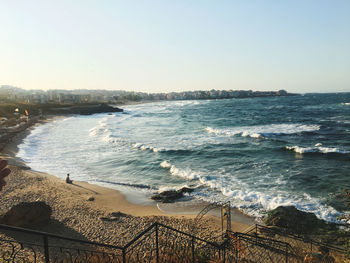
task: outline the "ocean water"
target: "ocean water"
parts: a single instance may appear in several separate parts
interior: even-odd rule
[[[301,210],[315,213],[320,218],[330,221],[336,221],[338,216],[348,210],[337,197],[345,187],[350,188],[350,92],[341,94],[311,94],[289,97],[258,98],[214,100],[171,101],[125,106],[125,113],[102,114],[69,117],[38,126],[27,136],[19,147],[18,156],[28,162],[32,169],[49,173],[64,179],[68,172],[74,180],[81,180],[116,188],[138,192],[147,197],[156,192],[168,189],[176,189],[186,186],[196,188],[192,194],[184,198],[185,201],[198,200],[213,202],[231,201],[231,205],[252,216],[261,217],[268,210],[281,205],[294,205]]]

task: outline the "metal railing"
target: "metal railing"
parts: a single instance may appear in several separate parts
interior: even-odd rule
[[[253,233],[257,235],[264,236],[277,237],[280,239],[283,237],[291,242],[294,240],[294,241],[298,241],[304,243],[304,247],[312,251],[321,246],[326,247],[331,250],[333,250],[342,253],[346,253],[345,249],[335,246],[331,244],[317,241],[310,238],[306,236],[292,234],[287,232],[282,229],[271,228],[263,225],[256,224],[250,228],[244,233],[248,233],[247,234]]]
[[[85,240],[81,240],[43,232],[4,225],[0,225],[0,261],[7,262],[46,262],[44,263],[54,262],[122,262],[122,255],[123,247],[116,246],[95,242]]]
[[[52,262],[89,262],[93,263],[102,262],[124,263],[129,262],[155,262],[159,263],[166,262],[206,262],[212,259],[219,263],[222,255],[220,245],[183,232],[159,223],[155,223],[146,229],[124,246],[117,246],[77,239],[26,229],[4,225],[0,225],[0,262],[43,262],[47,263]]]
[[[128,243],[123,246],[117,246],[84,240],[77,239],[26,229],[4,225],[0,225],[0,262],[46,262],[77,262],[96,263],[101,262],[120,263],[143,262],[162,263],[183,262],[187,263],[206,262],[233,262],[237,263],[244,262],[254,262],[258,263],[273,262],[302,262],[304,254],[300,254],[290,242],[290,237],[285,241],[277,240],[271,237],[261,235],[261,231],[267,231],[267,227],[257,225],[251,228],[249,233],[243,233],[227,231],[224,240],[219,243],[206,240],[159,223],[153,223]],[[313,242],[314,246],[320,244]]]
[[[254,262],[258,263],[273,262],[279,263],[277,262],[301,262],[302,259],[297,255],[295,253],[292,247],[286,242],[279,241],[277,240],[244,233],[235,232],[227,231],[227,241],[226,249],[234,251],[234,255],[230,254],[228,258],[229,258],[229,262]]]
[[[346,250],[340,247],[327,243],[322,242],[315,240],[308,236],[292,234],[287,229],[279,228],[272,228],[257,224],[247,230],[246,233],[266,238],[271,238],[286,242],[290,245],[296,255],[303,257],[311,253],[320,253],[320,250],[327,251],[326,254],[333,257],[337,259],[336,263],[337,262],[344,262],[341,260],[345,260],[346,256]]]

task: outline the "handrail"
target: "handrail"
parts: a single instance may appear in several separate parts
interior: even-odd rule
[[[228,231],[229,232],[236,236],[238,236],[246,238],[251,238],[257,240],[257,239],[265,241],[268,241],[276,244],[280,244],[284,246],[291,245],[287,242],[281,241],[273,239],[261,237],[261,236],[252,235],[244,233]]]
[[[0,224],[0,229],[11,230],[13,230],[30,234],[45,236],[53,238],[61,239],[69,241],[77,242],[82,243],[104,247],[115,249],[119,249],[121,250],[124,248],[123,247],[107,244],[96,242],[85,240],[77,239],[63,236],[39,231],[33,230],[17,227]]]
[[[249,242],[255,246],[258,246],[271,251],[274,251],[282,255],[282,254],[287,256],[288,258],[288,255],[293,257],[300,258],[294,249],[288,242],[272,239],[250,234],[238,232],[227,231],[227,233],[232,233],[232,235],[241,240],[245,240],[245,241]],[[232,239],[231,237],[228,238]]]
[[[152,229],[157,223],[156,221],[155,223],[154,223],[150,226],[144,230],[129,242],[122,248],[125,249],[126,249],[139,239],[141,237]]]
[[[171,227],[163,224],[161,223],[156,223],[159,225],[163,227],[167,228],[171,230],[182,234],[187,236],[198,240],[209,244],[218,248],[220,248],[220,245],[215,242],[212,242],[201,238],[184,232]]]
[[[186,236],[209,244],[219,249],[221,248],[221,245],[217,244],[216,242],[212,242],[201,238],[184,232],[171,227],[163,224],[161,223],[156,222],[144,230],[129,242],[123,247],[123,249],[127,249],[130,246],[145,234],[153,229],[154,227],[161,226],[165,228],[169,229],[175,232],[182,234]]]

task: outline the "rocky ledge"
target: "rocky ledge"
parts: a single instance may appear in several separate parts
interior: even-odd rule
[[[298,210],[295,206],[280,206],[270,211],[264,221],[267,226],[282,228],[292,233],[299,234],[306,234],[319,233],[323,230],[327,230],[327,231],[336,229],[336,225],[317,218],[315,214]]]
[[[53,114],[72,114],[89,115],[99,113],[108,113],[119,112],[123,112],[123,109],[117,107],[113,107],[109,105],[105,104],[89,104],[85,105],[67,106],[46,108],[46,113]]]

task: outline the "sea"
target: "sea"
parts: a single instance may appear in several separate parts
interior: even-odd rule
[[[162,191],[190,187],[195,190],[183,198],[182,202],[192,202],[199,201],[220,203],[230,201],[231,206],[254,218],[262,218],[266,212],[279,206],[293,205],[301,210],[314,213],[320,218],[333,222],[340,222],[339,216],[350,212],[341,197],[344,188],[350,188],[350,93],[331,93],[327,94],[306,94],[294,96],[234,99],[167,101],[123,106],[124,113],[97,114],[86,116],[76,115],[58,119],[35,127],[19,146],[18,156],[28,163],[32,169],[52,174],[63,179],[69,172],[72,179],[98,184],[123,191],[124,193],[135,192],[149,200],[152,194]]]

